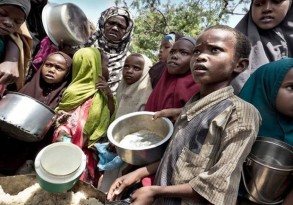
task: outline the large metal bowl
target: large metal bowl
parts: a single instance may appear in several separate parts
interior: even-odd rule
[[[107,131],[107,135],[110,142],[115,145],[117,153],[123,161],[133,165],[145,165],[157,161],[162,157],[165,150],[167,144],[173,132],[173,126],[172,122],[168,119],[163,117],[156,120],[152,120],[152,116],[154,115],[154,112],[141,111],[139,112],[135,112],[128,114],[122,116],[113,121],[110,125]],[[137,132],[142,130],[147,130],[155,133],[162,137],[162,139],[160,142],[143,147],[139,147],[135,148],[121,145],[120,142],[126,135]]]
[[[54,121],[55,112],[44,104],[30,97],[20,93],[14,92],[8,92],[0,101],[0,133],[10,137],[18,139],[22,141],[33,142],[42,140],[47,132]]]
[[[82,10],[74,4],[70,3],[59,4],[49,3],[43,8],[42,15],[42,21],[46,32],[51,41],[57,46],[62,42],[67,45],[74,46],[86,43],[90,36],[90,30],[88,20],[86,16]]]

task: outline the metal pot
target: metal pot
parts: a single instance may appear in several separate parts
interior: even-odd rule
[[[293,169],[293,147],[279,140],[267,137],[258,137],[252,148],[251,152],[248,156],[243,168],[242,176],[244,185],[248,194],[248,199],[252,201],[257,203],[271,205],[276,204],[280,204],[289,190],[292,184],[293,176],[292,177]]]
[[[67,45],[74,46],[86,43],[90,36],[90,30],[88,20],[86,16],[82,10],[74,4],[70,3],[59,4],[49,3],[43,8],[42,15],[42,21],[46,32],[51,41],[57,46],[62,42]]]
[[[117,153],[122,160],[130,164],[137,165],[145,165],[159,160],[163,155],[166,146],[173,132],[173,125],[171,121],[167,118],[163,117],[152,121],[152,117],[154,114],[154,112],[141,111],[139,112],[135,112],[128,114],[122,116],[113,121],[110,125],[107,131],[107,135],[110,142],[115,145]],[[140,146],[136,148],[124,146],[119,143],[126,135],[136,132],[141,130],[147,130],[155,133],[162,137],[162,140],[157,143],[141,148]]]
[[[20,93],[14,92],[8,92],[0,101],[0,132],[6,136],[18,139],[22,141],[33,142],[42,140],[45,135],[54,121],[53,119],[55,114],[54,111],[44,104],[30,97]]]

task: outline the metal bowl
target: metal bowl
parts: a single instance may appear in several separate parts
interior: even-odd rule
[[[162,157],[165,150],[167,144],[173,132],[173,126],[172,122],[168,119],[163,117],[156,120],[152,120],[152,116],[154,115],[154,112],[141,111],[139,112],[135,112],[128,114],[122,116],[113,121],[110,125],[107,131],[107,135],[110,142],[115,145],[117,153],[123,161],[133,165],[145,165],[157,161]],[[120,142],[123,138],[129,134],[137,132],[143,130],[147,130],[155,133],[162,138],[159,142],[152,144],[148,146],[138,147],[134,148],[130,146],[121,145]]]
[[[42,15],[42,21],[46,32],[51,41],[57,46],[62,42],[67,45],[74,46],[86,43],[90,36],[90,30],[88,20],[84,13],[79,7],[74,4],[70,3],[58,4],[53,3],[49,3],[43,8]]]
[[[22,141],[33,142],[42,140],[54,121],[55,112],[44,104],[30,97],[20,93],[14,92],[8,92],[0,101],[0,132],[6,136],[18,139]]]

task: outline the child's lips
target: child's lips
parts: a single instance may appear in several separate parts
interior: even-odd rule
[[[274,20],[274,17],[270,16],[264,16],[260,18],[260,21],[264,23],[266,23],[270,22]]]
[[[54,79],[55,78],[54,75],[48,74],[47,74],[44,76],[48,79]]]

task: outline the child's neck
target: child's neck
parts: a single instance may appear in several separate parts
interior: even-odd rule
[[[229,86],[230,85],[226,83],[224,84],[219,84],[215,86],[216,85],[210,85],[212,86],[206,85],[201,85],[200,92],[200,98],[202,98],[212,93],[225,87]]]

